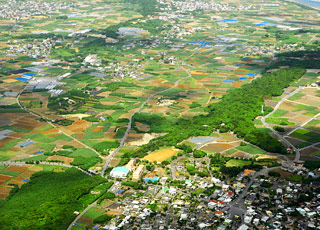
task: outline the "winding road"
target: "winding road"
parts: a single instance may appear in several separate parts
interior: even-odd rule
[[[251,178],[250,180],[240,195],[226,206],[223,210],[229,212],[230,217],[237,215],[241,216],[243,223],[244,214],[246,213],[246,209],[244,205],[244,200],[251,186],[256,178],[261,175],[265,175],[270,171],[282,167],[280,166],[276,166],[278,167],[267,168],[255,173]],[[265,120],[276,112],[282,103],[288,99],[290,97],[301,91],[304,87],[300,87],[288,95],[282,98],[277,104],[272,112],[263,117],[262,118],[261,120],[263,124],[264,125],[271,130],[272,130],[273,134],[281,140],[286,146],[290,147],[294,150],[296,155],[294,160],[291,160],[286,157],[285,156],[285,160],[291,168],[293,162],[296,162],[300,160],[300,154],[299,149],[298,149],[294,146],[287,140],[272,128]],[[316,117],[320,115],[320,113],[311,118],[306,122],[305,122],[288,133],[287,135],[293,132],[297,129],[302,127],[310,121]]]
[[[295,159],[292,161],[288,161],[289,165],[292,165],[294,161],[295,162],[299,161],[300,157],[300,151],[292,144],[271,127],[265,120],[276,112],[282,103],[290,97],[301,91],[304,87],[300,87],[296,89],[296,90],[282,98],[277,104],[274,108],[272,112],[263,117],[262,118],[261,120],[264,126],[270,129],[275,136],[279,139],[282,140],[280,141],[286,145],[286,146],[291,147],[296,154]]]

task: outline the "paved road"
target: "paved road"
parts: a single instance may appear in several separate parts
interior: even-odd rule
[[[50,165],[61,166],[69,168],[75,168],[80,171],[90,176],[94,176],[91,173],[82,169],[77,166],[69,165],[61,163],[55,162],[39,162],[39,164]],[[2,161],[1,160],[0,165],[14,165],[21,166],[26,165],[29,163],[22,161]]]
[[[76,217],[68,227],[67,230],[71,230],[71,229],[76,222],[91,208],[95,206],[97,204],[97,200],[91,204],[83,211]]]
[[[248,191],[256,178],[259,176],[263,175],[267,175],[268,172],[281,167],[282,166],[276,166],[278,167],[267,168],[255,173],[251,178],[249,182],[244,189],[240,195],[223,208],[223,211],[228,211],[231,218],[232,217],[235,215],[238,215],[242,217],[242,223],[243,221],[243,216],[246,212],[246,207],[244,206],[244,202],[245,198],[247,195]]]
[[[55,125],[46,119],[44,118],[40,115],[29,110],[21,104],[19,99],[22,93],[24,92],[25,88],[20,92],[19,93],[16,99],[16,100],[21,109],[25,110],[27,112],[32,115],[37,117],[38,118],[43,120],[48,123],[48,124],[54,128],[56,128],[60,132],[65,135],[69,137],[86,148],[91,150],[96,153],[99,157],[103,159],[103,156],[98,152],[96,150],[85,144],[79,140],[65,132],[59,127]]]
[[[299,161],[300,157],[300,151],[286,139],[282,136],[269,125],[265,120],[276,112],[282,103],[290,97],[294,95],[303,89],[303,87],[300,87],[288,95],[282,98],[277,104],[272,112],[263,117],[262,118],[261,120],[264,126],[265,126],[271,130],[272,130],[273,134],[277,137],[287,146],[291,148],[292,148],[296,155],[294,160],[292,161],[288,161],[289,165],[292,165],[293,162]]]
[[[169,88],[159,92],[155,93],[151,95],[141,104],[139,108],[137,108],[134,112],[129,118],[129,123],[128,123],[126,131],[122,139],[121,140],[119,147],[112,151],[106,159],[105,163],[102,170],[100,174],[102,176],[104,176],[106,170],[111,160],[120,149],[125,143],[130,132],[132,124],[132,120],[135,114],[141,111],[144,106],[155,96],[159,94],[163,93],[177,87],[180,81],[181,81],[189,77],[191,77],[189,70],[185,69],[181,66],[180,67],[187,72],[188,76],[177,80],[173,86]]]

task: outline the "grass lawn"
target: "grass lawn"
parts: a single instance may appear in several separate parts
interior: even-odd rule
[[[59,136],[51,137],[47,136],[37,133],[32,133],[25,136],[24,135],[24,139],[30,139],[37,142],[45,143],[49,143],[53,142],[57,140],[62,140],[69,141],[73,140],[71,138],[62,134],[58,135]]]
[[[17,176],[21,173],[17,172],[4,170],[2,170],[1,172],[0,170],[0,174],[2,174],[12,176]]]
[[[238,150],[252,154],[264,154],[267,152],[259,148],[249,144],[245,146],[239,146],[235,148],[238,149]]]
[[[194,191],[194,193],[198,196],[206,191],[205,190],[204,188],[200,188]]]
[[[82,157],[86,158],[95,157],[97,156],[96,153],[95,154],[92,150],[85,148],[79,148],[73,152],[68,156],[71,157]]]
[[[288,118],[267,118],[266,121],[267,123],[279,125],[295,125],[295,123],[287,121],[290,119]]]
[[[39,147],[40,148],[41,148],[46,151],[48,152],[52,151],[55,147],[57,145],[53,144],[49,144],[39,143],[34,144]]]
[[[22,132],[26,133],[30,132],[30,130],[16,126],[12,125],[5,125],[7,126],[3,126],[2,129],[9,129],[15,132]]]
[[[263,125],[262,121],[260,120],[256,120],[258,119],[254,120],[254,124],[257,125]]]
[[[266,133],[270,133],[273,131],[268,128],[258,128],[258,130],[259,130]]]
[[[103,215],[103,213],[98,211],[95,207],[93,207],[91,208],[82,216],[94,219],[98,217]]]
[[[86,130],[84,134],[83,139],[98,139],[103,137],[103,132],[91,132],[90,130]]]
[[[292,112],[294,112],[303,111],[301,110],[306,110],[308,115],[309,113],[310,115],[310,116],[318,114],[319,112],[318,108],[314,106],[311,106],[299,104],[297,105],[293,106],[297,109]]]
[[[288,111],[280,109],[279,109],[271,116],[274,117],[281,117],[288,113]]]
[[[289,100],[290,100],[294,101],[299,99],[304,96],[306,95],[304,94],[299,92],[289,98]]]
[[[238,151],[235,149],[231,149],[225,152],[228,154],[232,154]]]

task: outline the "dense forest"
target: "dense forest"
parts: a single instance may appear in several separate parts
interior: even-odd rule
[[[277,71],[271,74],[267,73],[260,78],[253,80],[251,84],[246,84],[241,87],[230,90],[228,94],[223,97],[220,102],[213,104],[207,108],[208,115],[202,115],[189,119],[180,119],[174,124],[169,121],[171,131],[167,135],[154,139],[147,144],[140,147],[138,151],[132,152],[128,152],[123,156],[124,158],[139,157],[145,156],[150,151],[158,150],[162,146],[174,146],[179,147],[178,143],[192,136],[209,135],[214,129],[218,129],[222,132],[232,131],[239,137],[267,151],[285,154],[286,150],[280,142],[268,134],[256,129],[253,122],[257,116],[264,115],[272,110],[266,107],[263,115],[260,107],[264,105],[264,99],[275,96],[279,96],[283,93],[283,89],[287,87],[292,82],[297,80],[305,73],[305,69],[301,68],[288,68]],[[169,131],[168,127],[166,129],[158,131]],[[154,122],[149,122],[149,125],[153,125]],[[161,121],[162,125],[167,123]]]
[[[158,11],[157,4],[158,6],[158,2],[155,0],[124,0],[132,4],[138,4],[139,6],[138,12],[144,16],[152,15],[153,14]]]
[[[14,189],[10,196],[0,205],[0,229],[4,230],[27,229],[53,229],[66,229],[68,225],[75,217],[74,211],[79,211],[85,206],[94,201],[95,197],[91,197],[89,191],[107,180],[100,177],[91,177],[73,168],[68,169],[64,172],[38,172],[31,177],[31,181],[25,184],[19,189]]]

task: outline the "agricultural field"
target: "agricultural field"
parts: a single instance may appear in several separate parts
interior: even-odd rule
[[[319,160],[317,156],[320,150],[318,147],[320,132],[319,126],[320,122],[319,118],[320,112],[320,104],[318,98],[318,90],[315,84],[320,77],[320,73],[316,70],[308,69],[304,76],[296,83],[292,83],[281,97],[272,98],[272,100],[267,100],[266,103],[274,107],[279,103],[282,98],[287,97],[280,105],[276,111],[268,118],[267,117],[266,122],[273,126],[276,131],[278,126],[279,127],[283,128],[283,132],[280,132],[290,143],[300,150],[301,155],[301,159],[308,160]],[[265,127],[260,123],[256,123],[258,127]],[[307,83],[305,79],[310,79]],[[274,104],[269,102],[274,101]]]
[[[157,161],[155,162],[161,162],[175,155],[177,151],[178,150],[170,149],[164,149],[159,151],[151,153],[143,158],[145,160],[147,160],[151,162]]]
[[[197,228],[196,223],[208,218],[208,227],[214,229],[227,227],[222,220],[234,211],[224,204],[242,196],[237,205],[243,217],[246,212],[243,200],[254,194],[252,202],[265,200],[256,198],[265,193],[258,186],[266,187],[271,195],[275,190],[267,176],[251,181],[250,177],[256,172],[273,167],[277,168],[270,177],[282,177],[290,181],[303,181],[302,186],[317,179],[291,173],[293,167],[301,167],[301,161],[311,162],[311,167],[317,168],[320,160],[320,66],[319,62],[320,22],[319,11],[290,1],[218,0],[211,1],[141,0],[6,1],[0,0],[0,221],[0,229],[100,229],[110,222],[110,228],[127,228],[143,228],[140,223],[153,225],[153,217],[161,218],[166,216],[165,226],[187,223],[193,215],[197,218],[188,228]],[[286,221],[297,217],[298,221],[291,221],[294,229],[299,222],[307,223],[305,216],[295,211]],[[217,210],[202,202],[212,195],[217,196],[219,204]],[[300,204],[311,200],[299,195],[294,203]],[[232,228],[238,228],[239,221],[230,217]],[[192,215],[193,210],[206,210],[201,214]],[[190,207],[186,219],[183,207]],[[281,169],[287,165],[290,173]],[[271,222],[274,216],[267,214]],[[123,221],[124,216],[132,218]]]

